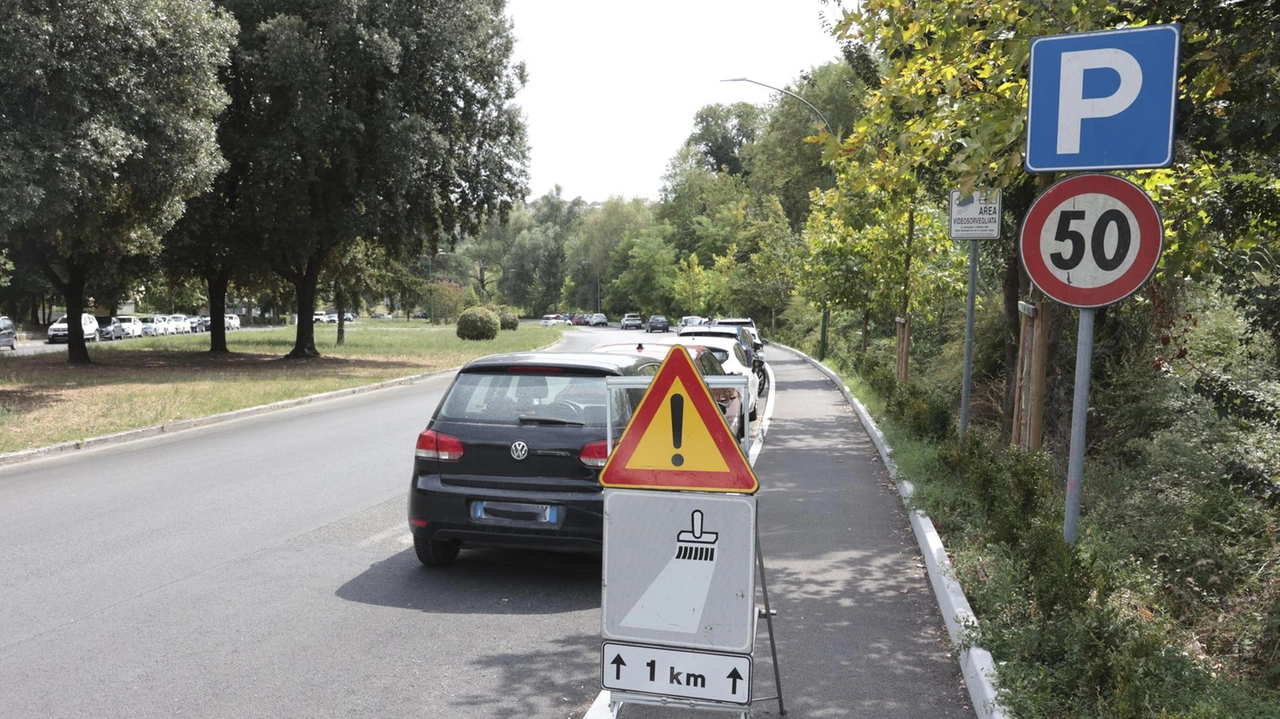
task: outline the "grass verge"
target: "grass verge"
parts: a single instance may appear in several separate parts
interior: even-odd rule
[[[487,354],[535,349],[558,340],[562,329],[522,325],[516,332],[501,332],[495,340],[480,342],[459,340],[451,327],[408,326],[396,327],[366,326],[347,326],[344,346],[336,346],[336,327],[316,326],[316,345],[322,356],[308,361],[282,359],[294,344],[294,328],[233,332],[228,335],[228,355],[208,352],[208,335],[161,337],[90,345],[91,366],[71,366],[62,352],[12,358],[0,363],[0,454],[230,411],[446,369]]]

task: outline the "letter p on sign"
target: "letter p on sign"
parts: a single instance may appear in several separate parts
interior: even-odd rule
[[[1032,40],[1027,133],[1026,169],[1031,172],[1045,172],[1168,167],[1172,162],[1174,103],[1176,98],[1180,29],[1178,25],[1160,25],[1117,31],[1040,37]]]

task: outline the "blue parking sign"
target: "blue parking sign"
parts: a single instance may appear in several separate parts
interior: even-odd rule
[[[1061,35],[1035,38],[1031,43],[1026,168],[1030,172],[1132,169],[1170,166],[1173,158],[1174,106],[1177,94],[1180,25],[1159,25],[1112,31]]]

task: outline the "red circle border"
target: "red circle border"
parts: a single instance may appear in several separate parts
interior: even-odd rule
[[[1096,308],[1116,303],[1136,292],[1153,274],[1163,249],[1163,224],[1154,203],[1144,190],[1128,180],[1114,175],[1100,174],[1074,175],[1057,182],[1035,199],[1025,218],[1019,238],[1019,251],[1023,266],[1034,284],[1050,298],[1067,305],[1082,308]],[[1125,273],[1109,284],[1093,288],[1076,287],[1059,280],[1045,265],[1039,246],[1039,238],[1052,210],[1071,197],[1085,194],[1102,194],[1114,198],[1126,206],[1134,215],[1142,239],[1136,259]],[[1148,242],[1147,237],[1155,237],[1157,242]]]

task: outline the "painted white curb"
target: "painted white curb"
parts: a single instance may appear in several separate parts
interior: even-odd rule
[[[865,407],[851,392],[836,373],[815,359],[796,349],[773,342],[775,346],[789,350],[815,366],[840,388],[846,399],[856,413],[878,451],[892,479],[909,514],[910,522],[925,560],[932,587],[951,640],[959,652],[960,666],[977,716],[981,719],[1007,719],[1009,713],[999,702],[993,683],[996,675],[993,658],[987,650],[976,646],[964,646],[964,630],[978,624],[960,584],[956,581],[946,550],[929,517],[923,511],[910,509],[910,501],[914,488],[909,481],[899,480],[896,463],[891,459],[892,449]]]

